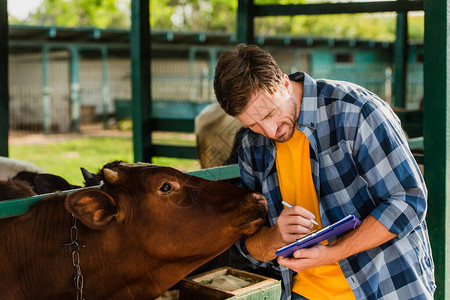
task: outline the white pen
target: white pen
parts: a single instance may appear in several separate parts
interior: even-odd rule
[[[282,199],[282,204],[286,206],[287,207],[292,207],[294,206],[289,203],[283,200]],[[320,225],[313,219],[311,219],[311,222],[316,225]]]

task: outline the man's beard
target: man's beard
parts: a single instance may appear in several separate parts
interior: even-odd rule
[[[289,122],[283,122],[280,127],[285,126],[285,125],[288,126],[288,129],[284,135],[277,139],[273,139],[275,142],[282,143],[287,141],[293,136],[297,121],[298,117],[296,114],[297,110],[297,104],[295,103],[292,104],[293,109],[291,117],[289,118]]]

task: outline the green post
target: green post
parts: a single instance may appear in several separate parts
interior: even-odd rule
[[[195,76],[195,62],[197,51],[196,47],[190,47],[188,52],[189,70],[190,85],[189,92],[189,100],[191,101],[195,101],[196,99]]]
[[[214,80],[215,68],[217,63],[218,57],[218,49],[215,47],[211,47],[208,51],[210,60],[209,61],[209,71],[208,78],[209,100],[213,101],[216,99],[215,96],[214,89],[213,84],[214,86]]]
[[[43,121],[43,128],[45,134],[51,134],[51,106],[50,91],[48,74],[49,72],[49,45],[44,45],[42,48],[42,99]]]
[[[406,103],[406,81],[407,71],[406,73],[407,43],[408,36],[407,29],[407,12],[397,12],[397,17],[396,36],[394,52],[394,86],[393,84],[394,106],[397,107],[405,107]]]
[[[436,271],[435,272],[437,287],[435,299],[448,299],[450,295],[450,255],[450,239],[449,235],[450,225],[450,208],[449,204],[450,198],[450,160],[449,156],[450,150],[450,130],[449,126],[450,114],[449,108],[450,94],[450,21],[449,17],[450,11],[450,2],[446,0],[424,0],[425,20],[424,55],[424,160],[425,178],[428,190],[428,209],[427,220]]]
[[[246,44],[254,43],[254,0],[238,0],[237,24],[237,41],[240,43],[248,43]]]
[[[71,130],[75,132],[80,132],[80,112],[81,108],[80,99],[80,94],[79,71],[79,50],[76,46],[71,46],[70,49],[71,56],[70,57],[70,87],[71,109]]]
[[[9,125],[9,94],[8,71],[8,61],[9,57],[8,40],[8,24],[7,1],[0,1],[0,156],[8,157],[8,147]]]
[[[132,103],[133,135],[134,159],[137,163],[137,161],[151,162],[152,153],[151,152],[151,85],[150,62],[150,33],[149,10],[149,0],[132,0],[131,5],[132,21],[130,41],[131,57],[132,85]]]
[[[108,129],[107,122],[108,121],[109,105],[110,102],[109,95],[108,70],[108,50],[106,46],[105,46],[101,48],[102,60],[102,105],[103,121],[103,125],[104,129]]]

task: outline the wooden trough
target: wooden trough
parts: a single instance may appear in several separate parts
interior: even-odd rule
[[[202,300],[243,299],[247,300],[266,299],[279,299],[281,295],[281,281],[271,278],[236,269],[229,267],[223,267],[183,279],[180,286],[180,291],[179,300]],[[249,281],[249,285],[235,290],[230,290],[212,286],[210,283],[213,279],[225,275],[232,275],[240,279],[243,279]]]

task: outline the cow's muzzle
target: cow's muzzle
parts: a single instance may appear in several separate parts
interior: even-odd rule
[[[249,194],[240,209],[240,215],[242,222],[239,226],[242,233],[247,236],[254,234],[264,223],[267,215],[268,208],[268,204],[266,198],[262,194],[254,192],[254,193]]]

